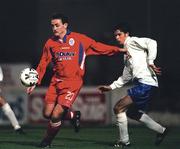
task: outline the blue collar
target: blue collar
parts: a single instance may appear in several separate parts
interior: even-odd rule
[[[63,42],[66,42],[67,36],[68,35],[72,32],[69,30],[67,30],[67,32],[65,36],[63,38]]]

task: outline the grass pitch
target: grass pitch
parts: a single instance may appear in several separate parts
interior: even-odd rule
[[[115,126],[105,127],[101,127],[97,126],[99,127],[82,127],[79,133],[75,133],[72,128],[73,127],[62,127],[60,131],[54,140],[52,144],[52,149],[114,149],[116,148],[112,146],[113,143],[116,139],[117,135],[116,127]],[[132,145],[131,147],[128,147],[128,149],[180,149],[180,126],[179,128],[175,127],[171,128],[169,133],[165,139],[160,146],[155,146],[154,144],[155,136],[156,134],[152,131],[142,126],[130,126],[129,128],[130,138]],[[12,128],[8,127],[1,127],[0,130],[0,149],[38,149],[37,145],[38,145],[42,138],[42,137],[45,132],[46,127],[29,127],[29,126],[24,128],[24,129],[27,133],[27,135],[20,135],[13,132]]]

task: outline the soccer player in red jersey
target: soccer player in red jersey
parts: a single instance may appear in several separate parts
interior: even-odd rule
[[[40,147],[45,147],[50,146],[53,139],[56,135],[60,128],[62,121],[68,118],[73,119],[73,115],[77,115],[69,110],[76,98],[83,84],[84,66],[86,56],[93,55],[110,55],[114,54],[118,52],[124,52],[124,49],[114,46],[107,45],[96,41],[80,33],[72,32],[68,29],[68,18],[62,14],[58,13],[51,16],[51,24],[54,36],[50,37],[45,44],[39,64],[36,70],[39,74],[39,80],[38,84],[40,84],[46,70],[46,68],[51,61],[53,64],[53,70],[54,74],[51,80],[50,85],[46,94],[45,100],[44,117],[49,119],[49,123],[46,134],[40,144]],[[35,87],[35,86],[27,88],[27,93],[31,93]]]

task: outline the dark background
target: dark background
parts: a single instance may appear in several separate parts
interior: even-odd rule
[[[180,43],[179,39],[180,31],[180,0],[113,0],[19,0],[15,1],[11,0],[3,0],[0,5],[0,52],[0,63],[19,63],[26,62],[30,63],[32,67],[36,67],[40,58],[42,48],[45,42],[51,34],[51,31],[49,17],[53,12],[62,12],[69,17],[71,30],[85,34],[99,41],[110,44],[115,44],[112,34],[112,27],[119,22],[124,21],[128,22],[132,28],[134,36],[145,37],[149,37],[158,41],[158,56],[156,62],[156,64],[162,67],[163,73],[159,79],[160,81],[160,89],[158,102],[153,106],[175,112],[180,112],[180,91],[179,87],[180,77],[180,60],[179,56],[180,52]],[[119,77],[121,74],[123,65],[122,58],[122,54],[118,54],[112,57],[102,56],[92,56],[86,59],[86,74],[84,78],[86,86],[104,84],[108,84]],[[43,81],[43,85],[48,85],[49,79],[51,77],[45,77]],[[51,76],[51,67],[48,67],[46,76]]]

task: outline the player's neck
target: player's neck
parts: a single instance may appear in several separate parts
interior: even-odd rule
[[[61,35],[60,33],[58,37],[60,37],[58,38],[62,40],[66,34],[68,32],[66,31],[62,32]]]

